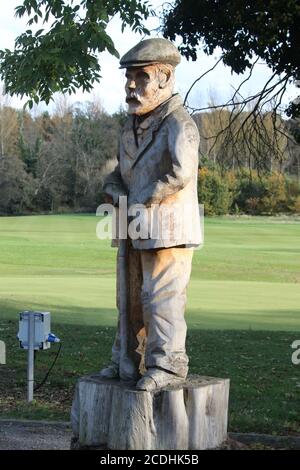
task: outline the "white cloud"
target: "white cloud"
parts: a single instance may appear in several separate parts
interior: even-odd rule
[[[0,4],[0,48],[14,48],[14,43],[15,37],[26,29],[26,25],[27,21],[26,18],[16,18],[14,15],[14,11],[15,7],[21,4],[23,0],[13,0],[5,1],[7,0],[2,0]]]

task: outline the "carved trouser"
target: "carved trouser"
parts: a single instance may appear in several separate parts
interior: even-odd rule
[[[176,374],[181,377],[186,377],[188,369],[188,358],[185,351],[186,327],[184,316],[186,301],[186,289],[190,278],[193,248],[167,248],[148,250],[135,250],[129,243],[128,254],[128,292],[127,315],[128,321],[127,326],[128,336],[127,340],[128,354],[136,365],[136,369],[143,373],[144,368],[158,367]],[[120,357],[120,334],[119,327],[112,350],[112,361],[119,365]],[[117,305],[119,288],[117,284]]]

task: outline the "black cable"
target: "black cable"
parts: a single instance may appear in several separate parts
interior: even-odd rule
[[[36,386],[35,385],[34,391],[36,391],[44,385],[54,366],[57,360],[61,350],[62,344],[61,342],[59,345],[59,348],[52,364],[48,370],[43,380]]]

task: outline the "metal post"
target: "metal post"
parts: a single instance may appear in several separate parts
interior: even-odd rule
[[[35,320],[35,316],[34,312],[28,312],[28,359],[27,378],[28,384],[27,401],[30,402],[33,400],[34,374],[34,352]]]
[[[0,364],[6,364],[6,346],[4,342],[0,340]]]

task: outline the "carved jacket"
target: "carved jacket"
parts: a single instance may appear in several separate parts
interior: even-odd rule
[[[106,177],[103,188],[105,193],[113,197],[116,204],[120,195],[128,195],[128,207],[142,208],[141,212],[135,211],[137,215],[135,222],[140,230],[140,236],[130,236],[133,247],[137,249],[148,249],[178,246],[197,246],[202,242],[197,192],[198,157],[199,135],[196,125],[188,113],[184,108],[180,96],[176,94],[157,108],[141,122],[140,127],[135,124],[136,117],[130,115],[120,135],[118,163],[113,172]]]

